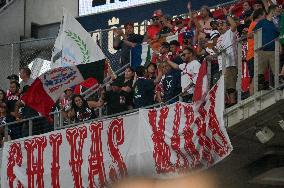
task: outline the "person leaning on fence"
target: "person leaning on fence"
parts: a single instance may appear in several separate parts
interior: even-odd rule
[[[125,68],[124,75],[118,77],[114,74],[111,71],[110,74],[111,76],[113,81],[117,81],[121,83],[121,92],[124,93],[125,99],[125,104],[127,105],[127,109],[129,110],[133,109],[133,84],[135,71],[129,66]]]
[[[183,101],[186,102],[191,102],[192,100],[193,95],[196,83],[198,72],[199,72],[200,64],[196,59],[196,56],[193,49],[188,47],[183,50],[182,56],[184,63],[179,65],[169,60],[166,62],[173,68],[179,70],[181,70],[181,84],[183,96]]]
[[[265,19],[265,13],[264,9],[258,9],[254,11],[252,15],[252,21],[249,26],[247,36],[248,47],[246,55],[246,59],[248,67],[249,73],[250,79],[251,77],[250,83],[249,90],[251,97],[253,94],[253,90],[254,90],[253,86],[254,70],[254,35],[253,31],[255,27],[260,20]]]
[[[0,125],[4,125],[8,123],[10,123],[15,121],[15,118],[9,114],[6,104],[2,102],[1,104],[0,102]],[[10,135],[12,139],[16,139],[18,134],[19,129],[14,129],[14,127],[10,126],[9,132],[8,134]],[[3,143],[4,133],[5,127],[1,127],[0,130],[0,148],[1,148]]]
[[[71,119],[73,119],[74,118],[76,123],[87,121],[96,118],[95,110],[94,109],[98,107],[99,107],[98,102],[94,101],[88,101],[84,99],[81,95],[73,95],[71,105],[71,109],[72,110],[68,111],[67,117]]]
[[[130,89],[129,86],[125,86],[122,79],[115,79],[111,84],[111,90],[104,92],[101,97],[98,103],[100,108],[101,107],[106,103],[107,111],[107,115],[112,115],[126,111],[129,109],[129,105],[132,105],[132,99],[126,91],[123,91]]]
[[[154,104],[154,93],[155,85],[153,80],[151,79],[147,79],[146,76],[146,72],[144,67],[143,66],[139,66],[136,71],[135,79],[133,80],[136,80],[133,87],[134,89],[134,97],[133,101],[134,105],[134,108],[139,108],[149,106]],[[157,84],[160,81],[156,81]]]
[[[13,113],[13,115],[16,119],[17,123],[21,129],[21,137],[29,136],[29,122],[27,121],[22,122],[22,120],[30,118],[32,118],[32,135],[37,135],[52,131],[53,130],[53,126],[51,126],[45,117],[38,117],[40,114],[36,111],[30,107],[26,105],[20,100],[18,100],[15,104],[15,109]],[[20,99],[28,89],[29,87],[27,84],[23,89],[20,95]],[[13,125],[14,126],[17,124]]]
[[[255,32],[256,32],[260,29],[262,29],[262,39],[262,44],[263,48],[259,51],[259,60],[258,64],[259,70],[258,69],[259,79],[259,88],[260,90],[268,88],[267,87],[268,83],[265,82],[264,77],[264,73],[269,67],[271,72],[274,74],[275,72],[275,41],[274,41],[278,36],[279,38],[279,32],[272,20],[276,7],[275,5],[271,5],[268,9],[268,13],[266,17],[266,19],[263,19],[258,22],[253,30]]]
[[[178,101],[179,99],[178,95],[181,93],[181,76],[180,71],[174,69],[166,62],[164,63],[163,64],[163,68],[164,76],[161,81],[163,89],[163,102],[167,102],[170,104],[171,104]]]
[[[221,72],[222,68],[224,62],[225,64],[225,72],[224,76],[225,82],[225,88],[227,96],[226,106],[231,106],[237,103],[236,98],[236,93],[237,71],[237,42],[236,44],[237,25],[234,20],[232,15],[228,14],[227,10],[223,9],[224,14],[226,18],[226,21],[220,21],[218,26],[218,30],[221,34],[217,41],[216,47],[219,51],[221,54],[219,54],[218,59],[219,69]],[[224,56],[222,56],[223,53]]]
[[[114,49],[119,50],[121,50],[121,62],[122,66],[126,65],[126,64],[130,63],[130,52],[131,48],[134,48],[137,44],[141,44],[143,42],[144,38],[144,36],[139,34],[135,34],[134,31],[134,24],[132,23],[127,23],[124,25],[125,33],[121,30],[119,30],[115,29],[114,32],[115,36],[113,45]]]

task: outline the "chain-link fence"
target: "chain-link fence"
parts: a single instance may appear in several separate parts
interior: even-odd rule
[[[14,74],[19,75],[19,68],[27,66],[32,70],[32,77],[35,78],[45,71],[49,69],[51,56],[55,40],[54,38],[49,38],[47,39],[33,40],[14,43],[2,45],[0,45],[0,59],[1,67],[0,72],[1,76],[0,83],[1,88],[7,88],[9,83],[6,79],[8,75]]]

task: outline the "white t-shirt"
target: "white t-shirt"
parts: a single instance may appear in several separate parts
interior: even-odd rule
[[[227,31],[219,37],[217,41],[216,47],[219,51],[223,51],[221,50],[226,49],[225,53],[226,57],[225,59],[226,67],[237,66],[237,51],[236,36],[236,32],[232,32],[232,30],[230,29]],[[221,53],[218,57],[219,70],[222,70],[222,56]]]
[[[197,77],[199,70],[199,69],[201,65],[197,60],[194,60],[188,63],[184,63],[179,65],[179,69],[182,71],[181,74],[181,83],[182,91],[184,92],[186,87],[190,84],[194,83],[195,85],[196,83]],[[194,88],[194,86],[187,90],[187,91],[189,94],[193,94],[195,86]]]

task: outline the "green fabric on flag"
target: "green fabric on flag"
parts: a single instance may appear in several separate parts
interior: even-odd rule
[[[148,44],[144,43],[146,44],[142,44],[142,52],[141,57],[142,61],[141,66],[147,66],[150,62],[151,64],[151,56],[153,51]]]
[[[151,50],[150,45],[148,45],[148,49],[147,54],[146,61],[144,65],[146,68],[151,62],[151,58],[152,60],[151,55]]]
[[[280,33],[279,40],[280,44],[282,44],[283,46],[284,42],[284,14],[282,14],[280,20]]]

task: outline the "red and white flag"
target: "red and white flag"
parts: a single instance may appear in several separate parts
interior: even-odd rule
[[[194,92],[193,101],[198,102],[196,101],[204,100],[208,91],[209,86],[208,82],[207,67],[207,62],[205,61],[201,64],[197,77],[196,84]]]

